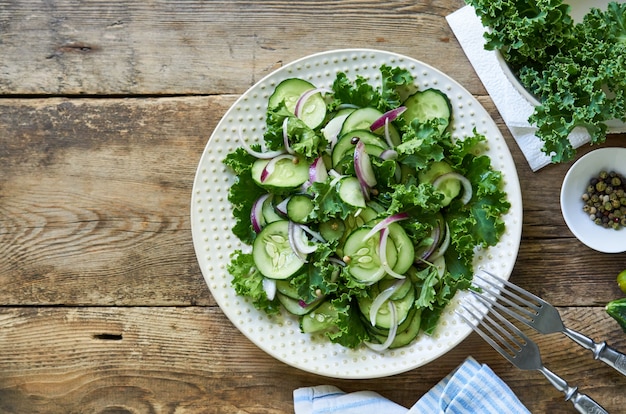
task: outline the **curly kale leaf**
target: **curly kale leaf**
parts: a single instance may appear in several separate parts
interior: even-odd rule
[[[611,2],[605,11],[594,8],[584,18],[582,22],[575,24],[569,14],[569,7],[560,0],[467,0],[476,10],[484,25],[491,29],[484,35],[487,40],[485,48],[499,50],[525,87],[542,101],[528,120],[538,128],[536,135],[543,141],[543,151],[552,156],[552,162],[562,162],[570,160],[576,155],[568,137],[575,127],[583,127],[588,131],[592,144],[604,142],[607,129],[607,121],[614,119],[626,120],[626,3]]]

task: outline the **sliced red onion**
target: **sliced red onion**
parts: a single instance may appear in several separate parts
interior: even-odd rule
[[[346,265],[345,261],[342,260],[338,258],[334,257],[330,257],[329,259],[328,257],[328,261],[332,263],[336,264],[342,267],[345,267]]]
[[[354,165],[356,176],[359,182],[361,189],[366,200],[369,200],[369,192],[372,187],[376,185],[376,180],[369,156],[365,150],[365,145],[360,139],[356,145],[354,153]]]
[[[257,233],[259,233],[264,225],[264,220],[262,212],[264,202],[269,198],[270,194],[264,194],[259,197],[253,204],[251,211],[250,217],[253,229]]]
[[[444,255],[450,244],[451,240],[451,236],[448,224],[446,222],[445,228],[445,232],[443,241],[441,243],[437,249],[433,252],[429,258],[430,261],[433,261],[440,257]]]
[[[276,294],[277,287],[276,286],[276,281],[275,279],[263,278],[262,283],[263,289],[265,292],[267,297],[270,301],[274,299]]]
[[[312,96],[318,93],[324,92],[327,93],[332,93],[332,90],[325,88],[317,88],[306,91],[301,94],[296,103],[294,110],[294,115],[300,119],[300,114],[307,100]]]
[[[286,216],[287,214],[287,205],[290,199],[290,197],[286,197],[286,198],[276,205],[275,208],[281,214]]]
[[[371,325],[375,327],[376,316],[381,307],[401,286],[406,281],[402,280],[399,280],[382,292],[374,299],[370,308],[369,316]]]
[[[443,256],[439,256],[438,258],[434,260],[432,264],[436,269],[440,278],[444,276],[446,269],[445,259]]]
[[[386,149],[381,152],[380,157],[381,158],[385,160],[393,160],[397,159],[398,155],[398,153],[396,150],[390,149]]]
[[[257,158],[262,159],[270,159],[283,154],[286,152],[283,150],[270,151],[262,152],[253,150],[248,144],[243,137],[243,135],[240,128],[239,133],[239,139],[242,146],[247,153]]]
[[[341,179],[346,177],[346,175],[339,174],[336,170],[332,169],[328,172],[330,177],[332,177],[332,180],[329,185],[331,186],[329,187],[334,187]]]
[[[393,121],[408,108],[404,106],[400,106],[400,107],[390,110],[385,113],[371,124],[370,129],[371,131],[375,131],[389,123]]]
[[[388,119],[385,123],[384,128],[384,135],[386,143],[391,147],[394,147],[394,145],[391,139],[389,127],[389,122]]]
[[[283,140],[284,146],[286,150],[289,154],[295,154],[295,152],[291,147],[289,140],[288,131],[288,125],[289,117],[285,117],[283,121],[282,128],[283,136]]]
[[[387,228],[391,224],[398,221],[404,220],[409,218],[408,213],[397,213],[382,220],[373,227],[366,235],[363,240],[364,242],[370,238],[375,234],[384,228]]]
[[[388,305],[392,318],[392,323],[387,338],[383,344],[377,344],[369,342],[364,342],[366,346],[375,351],[380,352],[384,351],[390,347],[394,340],[397,334],[398,325],[396,308],[394,303],[389,300]]]
[[[336,143],[344,121],[351,114],[345,114],[334,117],[330,120],[322,130],[324,136],[330,145],[330,150],[334,147]]]
[[[387,274],[395,278],[400,279],[405,279],[406,275],[402,275],[394,271],[389,264],[387,258],[387,244],[389,233],[388,227],[381,229],[381,231],[378,248],[378,252],[381,262],[383,268]]]
[[[292,248],[295,253],[302,261],[307,262],[306,256],[316,250],[318,246],[309,244],[304,234],[301,226],[295,223],[290,221],[288,225],[288,236],[290,244]]]
[[[276,163],[284,159],[290,159],[293,161],[297,159],[294,155],[281,153],[281,154],[271,159],[266,165],[262,171],[260,179],[262,183],[273,173]]]
[[[459,180],[463,187],[463,192],[462,196],[460,200],[463,204],[467,204],[472,197],[472,191],[473,193],[471,182],[464,176],[458,173],[454,172],[448,172],[437,177],[432,183],[433,186],[437,187],[443,182],[449,179],[454,179]]]
[[[325,241],[321,235],[320,233],[314,231],[307,226],[299,224],[302,230],[308,234],[314,239],[319,242],[324,243]]]
[[[432,241],[425,250],[421,253],[420,258],[422,260],[427,260],[433,253],[439,244],[441,240],[441,226],[437,225],[437,226],[433,227],[431,234]]]
[[[319,157],[314,160],[309,169],[309,179],[311,183],[316,182],[325,182],[328,177],[328,172],[326,166],[322,157]]]

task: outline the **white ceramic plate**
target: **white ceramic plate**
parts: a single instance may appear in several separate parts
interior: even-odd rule
[[[626,148],[603,148],[595,150],[585,155],[573,164],[566,175],[562,185],[560,197],[561,209],[566,223],[572,233],[585,245],[597,251],[608,253],[618,253],[626,251],[626,229],[614,230],[605,228],[594,223],[583,210],[584,203],[581,198],[591,178],[598,175],[602,170],[610,171],[612,170],[626,176]]]
[[[502,171],[511,209],[505,217],[506,231],[498,245],[490,249],[477,251],[475,268],[488,270],[505,278],[509,277],[517,256],[521,236],[522,218],[522,204],[519,183],[514,163],[506,143],[493,120],[476,99],[459,84],[438,70],[414,59],[389,52],[365,49],[350,49],[325,52],[303,58],[285,66],[264,78],[243,94],[227,112],[217,126],[206,147],[199,163],[194,183],[191,204],[191,221],[193,241],[200,268],[208,286],[217,303],[235,326],[256,345],[277,359],[296,368],[328,377],[357,379],[383,377],[414,369],[437,358],[458,345],[472,330],[455,315],[454,309],[467,292],[460,292],[444,313],[439,326],[433,336],[423,335],[408,347],[377,353],[365,347],[353,350],[331,343],[325,336],[300,333],[298,321],[289,315],[269,316],[256,310],[249,300],[237,295],[231,286],[231,278],[226,269],[230,254],[237,249],[250,251],[249,247],[241,243],[229,230],[235,223],[227,197],[235,176],[222,164],[223,158],[238,146],[238,129],[243,128],[244,135],[258,140],[263,138],[267,100],[277,84],[286,78],[299,77],[307,80],[319,87],[330,87],[340,70],[352,79],[357,75],[365,76],[374,85],[380,85],[379,67],[384,64],[403,67],[411,71],[420,89],[432,87],[443,90],[450,97],[453,107],[452,135],[460,139],[472,134],[474,128],[488,138],[486,153],[491,159],[495,169]]]

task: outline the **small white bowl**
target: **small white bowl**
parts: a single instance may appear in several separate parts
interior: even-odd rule
[[[590,179],[597,175],[603,170],[608,172],[615,171],[626,176],[626,148],[616,147],[614,148],[603,148],[595,150],[583,156],[571,166],[564,179],[561,189],[560,198],[561,210],[566,223],[572,233],[585,245],[597,251],[607,253],[620,253],[626,251],[626,228],[615,230],[595,224],[583,210],[584,203],[582,198]]]

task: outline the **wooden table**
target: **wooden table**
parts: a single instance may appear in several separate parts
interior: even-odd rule
[[[539,373],[517,371],[474,333],[448,354],[416,370],[384,379],[349,381],[316,376],[285,365],[257,348],[232,325],[216,304],[203,279],[193,249],[189,217],[191,190],[197,163],[212,130],[236,98],[263,76],[295,59],[315,52],[350,47],[376,48],[401,53],[423,61],[447,73],[475,95],[500,126],[516,162],[522,188],[524,217],[522,241],[512,280],[557,305],[569,326],[626,352],[626,336],[604,310],[604,303],[621,296],[614,277],[626,266],[624,254],[606,255],[585,248],[568,230],[559,211],[559,186],[571,163],[550,166],[533,174],[446,22],[445,16],[465,5],[461,0],[421,1],[203,1],[170,2],[27,0],[0,3],[0,364],[0,413],[293,413],[292,390],[297,387],[331,383],[347,391],[370,389],[408,407],[469,355],[490,366],[534,413],[571,413],[575,411]],[[624,412],[626,379],[559,334],[537,337],[546,365],[600,402],[612,413]],[[605,145],[624,146],[626,136],[611,136]]]

